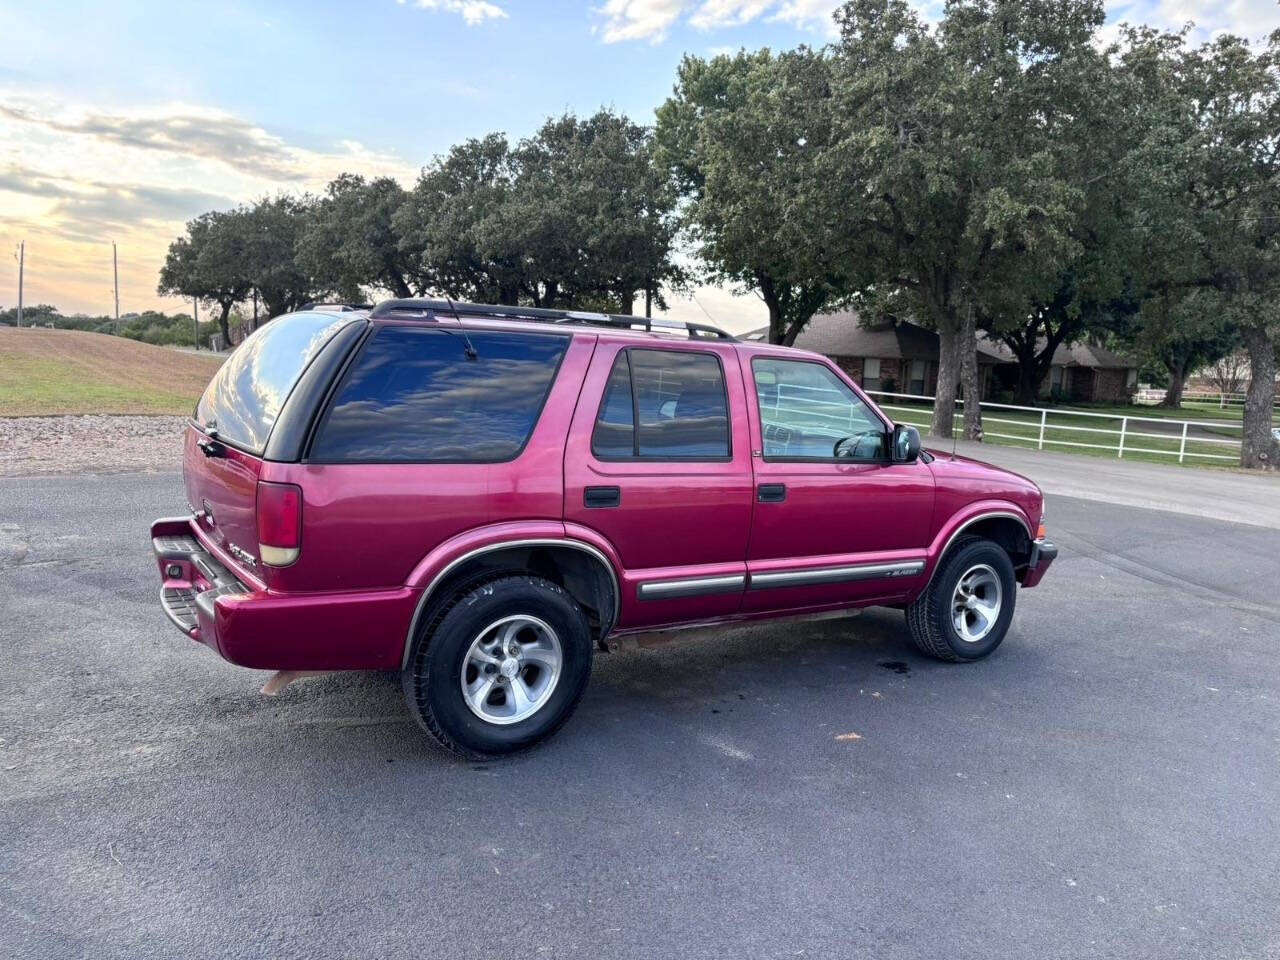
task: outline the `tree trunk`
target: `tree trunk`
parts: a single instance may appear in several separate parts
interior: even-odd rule
[[[629,316],[633,314],[634,291],[630,290],[619,290],[619,315]]]
[[[935,323],[939,339],[939,357],[935,403],[929,433],[932,438],[952,438],[956,394],[960,376],[960,369],[957,343],[961,334],[960,324],[953,311],[949,310],[935,317]]]
[[[409,287],[400,271],[394,268],[389,268],[388,275],[392,289],[396,297],[403,299],[412,297],[412,293]]]
[[[769,312],[769,326],[768,343],[778,345],[785,345],[787,332],[782,314],[781,303],[771,278],[757,272],[757,281]]]
[[[258,293],[255,288],[252,295],[253,301],[253,329],[257,330],[259,326],[259,304]]]
[[[223,341],[223,349],[227,349],[232,345],[228,319],[233,304],[229,302],[218,303],[220,308],[219,325]]]
[[[1280,443],[1272,436],[1275,393],[1276,353],[1277,345],[1262,327],[1242,326],[1241,332],[1247,346],[1250,360],[1251,378],[1244,406],[1242,438],[1241,466],[1246,468],[1275,470],[1280,468]]]
[[[1043,378],[1037,361],[1035,345],[1031,344],[1026,346],[1020,345],[1017,349],[1013,349],[1018,368],[1018,378],[1015,394],[1015,403],[1024,406],[1034,406],[1038,400],[1039,387]]]
[[[964,397],[964,438],[970,440],[981,441],[983,437],[980,402],[981,398],[981,388],[980,373],[976,357],[976,329],[971,306],[962,327],[957,347],[960,355],[960,371]]]
[[[1180,358],[1171,363],[1166,361],[1166,367],[1169,373],[1169,385],[1164,398],[1157,405],[1164,408],[1181,409],[1185,378],[1185,364]]]

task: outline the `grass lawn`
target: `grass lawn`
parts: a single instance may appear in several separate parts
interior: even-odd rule
[[[0,416],[72,414],[187,414],[221,363],[221,357],[194,354],[101,334],[73,331],[0,327]]]
[[[1194,421],[1213,425],[1192,427],[1188,430],[1183,465],[1231,467],[1238,464],[1241,416],[1213,417],[1193,408],[1175,411],[1136,406],[1112,407],[1046,408],[1043,449],[1117,459],[1120,433],[1126,416],[1123,459],[1176,464],[1182,444],[1182,425],[1162,422],[1172,419]],[[1015,410],[983,409],[984,441],[1023,447],[1040,447],[1041,413]],[[900,401],[881,406],[898,421],[927,428],[932,414],[932,404],[908,404]],[[1107,415],[1103,417],[1073,417],[1072,412]],[[1095,444],[1108,449],[1096,449],[1085,444]],[[957,428],[961,421],[958,410]]]

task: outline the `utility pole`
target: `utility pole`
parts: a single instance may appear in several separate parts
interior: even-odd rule
[[[193,298],[193,316],[194,338],[194,345],[197,352],[199,349],[198,322],[198,299]]]
[[[119,335],[119,297],[118,274],[118,264],[116,243],[112,240],[113,256],[114,299],[114,315],[115,317],[114,334]]]
[[[16,258],[19,264],[18,293],[18,298],[16,326],[21,328],[23,315],[23,295],[24,273],[25,249],[25,241],[21,241]]]

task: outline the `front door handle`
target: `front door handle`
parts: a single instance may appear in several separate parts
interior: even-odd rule
[[[786,491],[785,484],[781,483],[763,483],[758,485],[757,492],[757,501],[761,503],[783,502],[785,499]]]
[[[616,507],[620,505],[620,488],[616,486],[586,486],[584,490],[584,508],[599,508]]]

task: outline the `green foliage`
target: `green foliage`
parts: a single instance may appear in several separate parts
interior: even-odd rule
[[[410,268],[400,247],[400,238],[393,226],[393,216],[406,200],[407,193],[394,179],[383,177],[367,181],[360,175],[344,173],[328,184],[325,194],[312,208],[297,241],[297,261],[308,275],[322,278],[344,301],[357,302],[365,298],[365,288],[384,290],[399,298],[413,295],[406,278]]]
[[[660,298],[662,288],[683,279],[672,258],[674,192],[652,162],[653,143],[650,131],[606,110],[582,121],[570,115],[548,121],[536,134],[513,147],[499,133],[460,144],[426,168],[393,221],[414,287],[421,292],[436,290],[468,300],[553,306],[605,305],[628,313],[636,291]]]
[[[680,66],[674,95],[658,109],[658,158],[685,194],[684,222],[713,281],[732,283],[758,292],[770,310],[770,342],[790,344],[813,315],[837,304],[851,292],[850,223],[833,169],[837,109],[832,95],[833,63],[829,54],[803,47],[776,55],[766,50],[712,58],[686,57]]]
[[[42,304],[23,308],[23,325],[82,331],[115,335],[156,345],[193,346],[196,336],[190,314],[170,314],[154,311],[123,315],[117,324],[113,317],[105,315],[91,316],[82,314],[62,315],[56,306]],[[199,325],[199,346],[210,350],[212,334],[218,329],[216,323],[202,320]],[[13,326],[16,321],[16,308],[0,311],[0,325]]]

